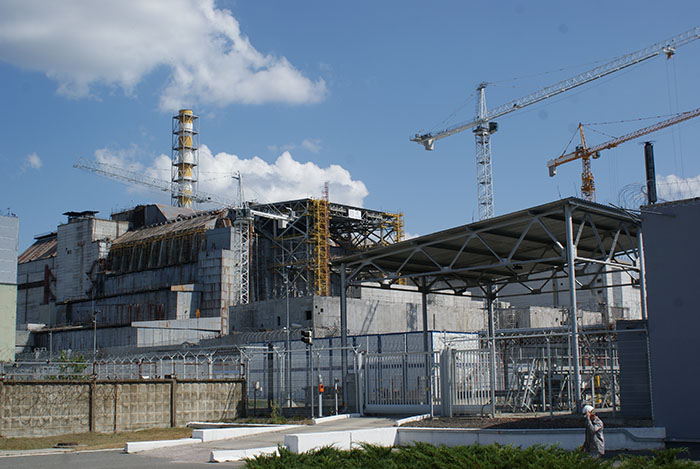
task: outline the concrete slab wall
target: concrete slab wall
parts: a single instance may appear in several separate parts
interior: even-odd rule
[[[174,285],[185,285],[197,283],[197,263],[189,263],[148,270],[140,271],[108,276],[105,279],[104,286],[100,293],[100,296],[106,297],[158,290],[169,289]]]
[[[419,427],[407,428],[398,428],[396,445],[407,445],[421,442],[437,445],[455,446],[476,444],[485,445],[496,443],[503,445],[511,445],[525,448],[535,445],[557,445],[566,450],[571,451],[575,450],[582,445],[585,437],[584,429],[525,429],[503,430],[487,429],[423,428]],[[631,450],[655,450],[664,448],[666,433],[664,428],[647,427],[643,428],[613,428],[605,430],[606,450],[610,451]]]
[[[486,429],[386,427],[381,428],[318,433],[290,434],[285,436],[285,446],[294,453],[302,453],[328,446],[344,450],[355,448],[365,443],[388,447],[400,445],[404,446],[421,442],[435,445],[456,446],[500,444],[525,448],[535,445],[557,445],[570,452],[581,446],[585,437],[583,429],[538,429],[496,430]],[[665,430],[661,428],[616,428],[606,430],[606,450],[612,451],[629,450],[655,450],[664,448]]]
[[[14,361],[15,355],[15,338],[17,303],[17,260],[18,238],[19,218],[0,215],[0,361]]]
[[[168,380],[146,381],[50,382],[7,381],[0,384],[0,437],[46,436],[93,431],[100,432],[126,431],[160,427],[183,425],[192,420],[211,420],[232,419],[242,415],[245,383],[241,380],[182,381]]]
[[[231,244],[234,236],[232,228],[221,228],[207,233],[207,243],[210,248],[199,254],[197,285],[201,291],[200,308],[200,316],[205,317],[222,317],[225,324],[229,306],[236,303],[240,286],[240,280],[238,276],[238,267],[236,263],[234,251],[227,249],[213,249],[217,241],[222,244],[224,240],[229,240],[227,246]],[[209,238],[211,233],[214,238]]]
[[[17,262],[18,240],[19,218],[11,216],[0,216],[0,284],[17,284]]]
[[[0,362],[12,362],[15,358],[15,333],[16,297],[17,293],[15,285],[10,285],[0,284]]]
[[[89,417],[90,387],[89,383],[61,383],[57,382],[49,384],[28,382],[6,382],[0,385],[0,396],[2,413],[0,419],[0,436],[5,437],[25,437],[75,433],[89,431]]]
[[[388,292],[365,289],[362,299],[348,298],[348,335],[357,335],[423,331],[421,298],[420,294],[410,291]],[[486,315],[481,302],[467,297],[461,298],[439,295],[428,295],[428,330],[469,331],[484,330]],[[340,336],[340,297],[330,297],[310,296],[299,298],[289,298],[290,323],[313,328],[317,337]],[[229,312],[230,332],[243,332],[279,330],[286,325],[286,315],[287,303],[286,299],[274,299],[242,306],[230,307]]]
[[[57,233],[56,276],[57,280],[56,297],[57,302],[76,299],[84,299],[89,297],[92,286],[88,272],[97,273],[96,260],[107,257],[110,241],[126,231],[128,223],[90,218],[82,218],[58,226]]]

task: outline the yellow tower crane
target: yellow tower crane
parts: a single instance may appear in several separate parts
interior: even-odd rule
[[[616,147],[621,144],[628,141],[690,119],[700,115],[700,108],[678,114],[668,119],[597,145],[589,148],[586,143],[582,123],[578,127],[581,141],[581,145],[577,146],[573,152],[567,153],[560,156],[547,162],[550,178],[556,174],[557,167],[565,163],[579,159],[582,160],[581,192],[583,199],[595,202],[595,190],[594,177],[591,168],[591,158],[596,159],[600,156],[600,151]]]

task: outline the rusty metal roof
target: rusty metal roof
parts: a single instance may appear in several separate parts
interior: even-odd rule
[[[33,261],[47,259],[55,256],[57,251],[57,236],[56,231],[47,235],[36,238],[35,244],[33,244],[18,257],[18,264],[21,264]]]
[[[226,211],[215,211],[179,219],[174,221],[146,227],[128,232],[114,240],[112,244],[112,248],[117,248],[131,244],[145,241],[152,238],[157,238],[163,236],[171,236],[183,233],[197,231],[203,231],[214,228],[217,221]]]
[[[189,217],[198,214],[198,212],[192,208],[182,207],[176,207],[160,204],[153,204],[161,213],[165,219],[169,221],[174,220],[178,218]]]

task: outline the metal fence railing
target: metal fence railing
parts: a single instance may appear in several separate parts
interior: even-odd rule
[[[415,350],[420,344],[382,351],[377,348],[371,349],[360,339],[353,347],[333,347],[331,341],[315,343],[312,348],[298,341],[224,349],[102,357],[94,361],[64,354],[58,359],[20,361],[13,364],[0,364],[0,378],[20,380],[68,379],[216,379],[245,378],[249,415],[275,412],[315,416],[346,412],[393,413],[432,412],[446,414],[484,413],[491,410],[506,413],[572,411],[576,409],[575,366],[570,331],[563,329],[502,331],[495,337],[492,357],[489,337],[473,335],[451,338],[438,346],[444,349],[427,352]],[[591,329],[580,332],[578,344],[580,396],[583,402],[611,410],[632,409],[640,415],[651,412],[647,333],[645,329],[615,330]],[[346,366],[343,374],[343,353]]]
[[[426,352],[414,352],[366,355],[364,366],[365,407],[372,412],[396,413],[401,406],[406,411],[426,411],[453,414],[483,413],[493,409],[501,413],[572,411],[576,410],[575,373],[571,334],[564,330],[503,333],[494,339],[494,356],[492,361],[488,337],[452,341],[440,354],[433,352],[426,363]],[[647,330],[595,330],[579,333],[579,377],[581,401],[602,408],[607,408],[615,412],[624,407],[640,414],[650,411]],[[625,393],[625,381],[635,388],[635,392]]]

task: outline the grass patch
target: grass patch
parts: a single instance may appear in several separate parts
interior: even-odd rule
[[[50,448],[54,448],[60,443],[76,443],[75,449],[83,450],[88,449],[100,449],[123,448],[126,441],[142,441],[176,439],[191,437],[192,429],[184,427],[162,428],[128,432],[106,433],[83,433],[44,437],[6,438],[0,438],[0,450],[28,450]]]
[[[326,447],[305,454],[296,454],[280,447],[280,456],[259,456],[246,462],[246,468],[253,469],[336,468],[350,469],[355,468],[418,469],[465,468],[494,469],[519,468],[546,469],[606,469],[616,467],[625,469],[640,468],[663,468],[672,469],[699,468],[696,464],[690,461],[676,459],[678,451],[674,450],[659,451],[654,457],[633,456],[609,460],[594,459],[579,451],[570,452],[557,447],[534,446],[524,449],[496,444],[485,446],[478,445],[453,447],[435,446],[418,442],[416,445],[394,448],[365,445],[362,449],[340,450],[330,447]]]

